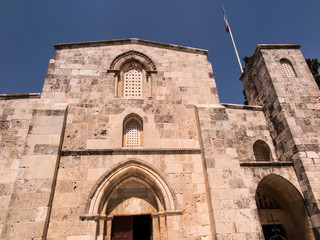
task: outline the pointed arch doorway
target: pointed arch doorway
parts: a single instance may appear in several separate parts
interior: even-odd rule
[[[111,216],[113,217],[111,225],[111,240],[149,240],[153,239],[152,219],[150,215],[156,215],[158,211],[158,206],[153,194],[144,184],[140,183],[138,179],[130,178],[115,191],[113,193],[111,198],[110,198],[106,207],[106,216]]]
[[[178,239],[181,235],[180,229],[166,227],[172,222],[179,223],[181,219],[182,210],[177,210],[177,206],[171,191],[165,181],[163,176],[154,168],[145,162],[138,160],[132,159],[119,164],[114,168],[103,175],[92,190],[86,208],[86,219],[91,219],[97,221],[97,227],[96,240],[159,240]]]
[[[262,179],[258,185],[256,192],[256,202],[264,236],[265,240],[274,239],[298,240],[307,239],[305,240],[313,239],[311,236],[311,230],[306,212],[304,206],[303,199],[301,195],[294,185],[279,175],[271,174]]]

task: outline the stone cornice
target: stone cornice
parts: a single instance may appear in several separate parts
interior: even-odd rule
[[[261,111],[264,109],[260,106],[248,105],[232,104],[226,103],[222,103],[220,104],[227,108],[232,109],[239,109],[250,110]]]
[[[118,148],[114,149],[95,149],[73,150],[62,150],[61,152],[61,156],[73,156],[94,155],[157,155],[168,154],[172,155],[183,154],[200,154],[202,150],[195,148],[186,148],[164,149],[142,148]]]
[[[293,162],[291,161],[283,161],[279,162],[241,162],[240,165],[242,167],[282,167],[293,166]]]
[[[4,100],[21,99],[37,99],[41,97],[41,93],[24,93],[20,94],[0,94],[0,100]]]
[[[154,47],[163,48],[178,51],[193,53],[206,55],[208,54],[208,50],[201,49],[171,44],[157,42],[146,40],[139,39],[135,38],[129,38],[127,39],[106,40],[100,41],[78,42],[72,43],[68,43],[54,44],[54,46],[56,50],[65,49],[75,48],[90,47],[107,46],[120,45],[131,44],[135,44]]]

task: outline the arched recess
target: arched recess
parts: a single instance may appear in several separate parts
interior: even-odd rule
[[[95,185],[90,194],[86,207],[86,214],[93,216],[104,215],[103,210],[106,210],[108,202],[112,197],[112,194],[124,184],[131,180],[144,185],[154,196],[157,202],[159,211],[174,211],[178,209],[172,192],[161,174],[153,167],[143,161],[135,159],[130,159],[120,163],[101,177]]]
[[[256,192],[256,202],[260,220],[263,230],[265,239],[270,239],[274,234],[273,228],[273,223],[275,224],[279,234],[289,240],[312,239],[311,234],[311,229],[306,211],[304,206],[304,202],[302,196],[292,183],[280,176],[275,174],[270,174],[262,179],[258,185]],[[273,217],[274,222],[272,220]]]
[[[134,113],[131,113],[124,118],[123,123],[122,144],[123,147],[142,147],[143,145],[143,122],[142,118],[138,115]]]
[[[103,175],[98,181],[91,192],[86,207],[86,215],[81,218],[84,219],[97,221],[97,226],[96,239],[101,240],[112,240],[115,233],[119,227],[123,226],[124,223],[119,224],[119,221],[130,221],[138,218],[143,215],[147,221],[147,225],[151,225],[150,232],[150,239],[158,240],[162,239],[166,240],[168,234],[167,221],[170,216],[181,215],[181,211],[177,210],[177,205],[172,192],[161,174],[154,167],[143,161],[135,159],[130,159],[120,163],[115,167]],[[126,229],[131,224],[126,222]],[[127,234],[134,232],[130,230]],[[134,224],[132,226],[134,230]]]
[[[150,99],[152,96],[152,80],[151,75],[157,73],[156,65],[154,63],[148,56],[142,53],[137,51],[131,50],[132,51],[125,52],[117,56],[112,62],[108,70],[109,73],[114,73],[114,93],[115,97],[120,97],[134,99],[140,99],[148,96]]]
[[[257,140],[253,145],[253,150],[254,156],[256,161],[270,161],[272,160],[271,151],[269,145],[265,142],[261,140]]]
[[[120,70],[122,66],[126,63],[131,61],[135,61],[141,63],[147,72],[148,71],[157,71],[154,62],[146,55],[142,53],[137,51],[132,50],[127,52],[126,52],[119,55],[114,59],[110,65],[109,70]]]
[[[292,64],[288,59],[284,58],[283,57],[280,61],[280,63],[282,67],[283,72],[286,77],[296,77],[296,74]]]

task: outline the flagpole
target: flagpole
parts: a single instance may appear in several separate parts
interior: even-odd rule
[[[227,17],[223,4],[222,3],[222,8],[225,20],[226,26],[227,33],[228,32],[230,32],[230,36],[234,47],[237,58],[241,72],[242,73],[243,73],[243,69],[242,66],[238,53],[235,43],[232,33],[230,25],[228,22]]]
[[[230,34],[232,41],[235,51],[239,65],[241,72],[242,74],[243,72],[243,70],[242,66],[238,53],[235,43],[233,37],[231,29],[231,26],[230,29]]]

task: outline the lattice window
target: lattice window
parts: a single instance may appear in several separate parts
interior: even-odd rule
[[[127,98],[136,98],[138,99],[142,97],[142,72],[137,68],[129,68],[124,74],[124,97]]]
[[[255,142],[253,146],[253,150],[256,162],[257,161],[269,161],[271,160],[271,156],[269,146],[263,141],[259,140]]]
[[[126,121],[125,122],[124,127],[123,146],[126,147],[138,147],[142,146],[142,122],[137,119],[138,118],[132,117],[134,118],[130,118]]]
[[[288,60],[284,59],[280,61],[282,62],[281,63],[283,70],[283,71],[286,77],[295,77],[296,75],[293,68],[291,64]]]

